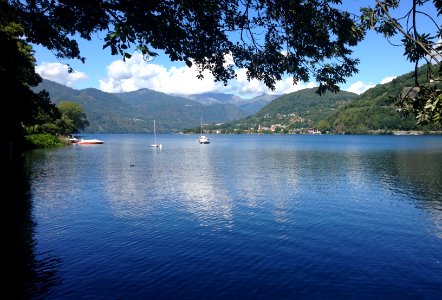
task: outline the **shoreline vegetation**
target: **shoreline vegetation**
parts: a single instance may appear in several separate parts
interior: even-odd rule
[[[426,131],[408,130],[396,130],[398,131],[393,131],[393,135],[442,135],[442,131]]]
[[[24,145],[25,149],[29,149],[29,150],[33,149],[52,148],[60,147],[71,144],[70,143],[68,137],[63,136],[59,136],[47,133],[42,133],[44,134],[34,134],[26,135]]]
[[[395,130],[391,131],[377,130],[359,134],[347,133],[344,134],[340,133],[283,133],[279,132],[253,133],[219,133],[213,132],[209,134],[234,134],[241,135],[239,134],[264,135],[380,135],[409,136],[432,135],[442,135],[442,131],[430,131],[408,130]],[[26,136],[26,141],[25,148],[29,150],[36,149],[52,148],[61,147],[72,144],[70,141],[70,136],[57,136],[49,134],[34,134]],[[191,131],[186,134],[193,134]]]

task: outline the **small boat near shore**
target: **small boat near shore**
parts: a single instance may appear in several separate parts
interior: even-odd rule
[[[199,138],[197,140],[199,144],[210,144],[210,140],[207,136],[203,135],[203,131],[202,116],[201,119],[201,134]]]
[[[207,137],[203,135],[202,135],[196,140],[201,144],[210,144],[210,139]]]
[[[97,139],[82,139],[78,141],[77,144],[83,145],[98,144],[102,144],[105,142]]]
[[[156,129],[156,124],[154,119],[154,126],[153,124],[154,132],[154,144],[151,144],[150,147],[153,147],[161,149],[162,148],[162,144],[157,144]]]
[[[68,139],[70,143],[75,144],[79,142],[80,140],[74,137]]]
[[[75,144],[79,142],[80,140],[79,138],[73,135],[72,135],[66,139],[72,144]]]

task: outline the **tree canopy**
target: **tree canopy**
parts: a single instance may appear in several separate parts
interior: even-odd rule
[[[80,132],[84,130],[88,125],[89,127],[89,122],[83,108],[80,104],[74,102],[66,101],[61,101],[57,106],[63,117],[61,123],[63,123],[66,128],[65,133],[71,133]],[[69,120],[68,122],[64,122],[63,120]]]
[[[293,83],[315,79],[319,84],[318,93],[322,94],[328,91],[338,92],[341,83],[357,72],[358,59],[352,57],[352,50],[364,37],[366,30],[374,29],[388,37],[402,33],[405,58],[418,64],[425,58],[439,65],[441,29],[436,21],[433,33],[421,32],[416,24],[418,14],[430,16],[418,8],[429,7],[441,14],[442,0],[416,0],[410,1],[388,0],[373,0],[373,7],[362,8],[361,14],[352,14],[344,9],[340,0],[305,0],[301,1],[281,0],[116,0],[0,0],[0,37],[2,42],[0,67],[2,92],[12,91],[11,97],[2,97],[1,109],[2,115],[10,115],[15,126],[23,122],[20,112],[24,104],[34,102],[27,87],[36,85],[41,79],[35,72],[33,55],[30,45],[34,44],[41,45],[52,51],[57,58],[79,59],[84,62],[86,58],[81,56],[77,38],[91,40],[95,33],[104,34],[103,47],[110,48],[113,54],[129,58],[135,49],[142,52],[147,61],[154,58],[159,50],[163,50],[172,61],[184,61],[188,66],[195,65],[198,69],[200,78],[205,70],[209,70],[217,80],[226,84],[235,77],[235,68],[246,68],[248,78],[261,80],[270,88],[274,88],[277,81],[287,74],[293,78]],[[403,109],[424,113],[423,121],[441,122],[440,114],[442,107],[439,90],[424,92],[433,87],[418,83],[421,93],[405,99]],[[391,12],[398,8],[400,3],[410,6],[405,19],[392,17]],[[441,72],[439,68],[432,80],[438,80]]]
[[[364,29],[372,29],[390,39],[396,36],[400,36],[400,44],[391,44],[404,47],[404,55],[408,61],[414,63],[414,84],[397,95],[395,99],[398,107],[405,115],[414,114],[419,125],[434,124],[442,124],[442,91],[441,86],[442,64],[442,29],[440,23],[440,17],[442,13],[442,0],[414,0],[410,3],[403,1],[408,5],[402,14],[393,15],[394,10],[399,10],[401,1],[397,0],[376,0],[374,6],[361,9],[361,24]],[[423,81],[419,75],[419,67],[423,64],[427,66],[426,76]],[[421,26],[423,22],[425,26]]]
[[[345,11],[340,10],[335,7],[339,0],[282,1],[236,0],[168,0],[138,1],[130,0],[108,1],[91,0],[85,1],[72,0],[54,1],[50,0],[32,1],[17,1],[8,1],[7,9],[15,16],[16,21],[23,25],[27,42],[42,45],[53,51],[57,57],[84,59],[81,55],[75,38],[79,36],[84,39],[90,40],[94,32],[105,32],[104,47],[110,47],[112,54],[119,54],[128,59],[134,49],[141,51],[147,59],[155,57],[157,49],[164,50],[172,61],[183,61],[189,66],[194,64],[198,67],[201,77],[204,70],[210,70],[217,80],[225,82],[235,77],[234,66],[248,69],[248,77],[264,81],[269,87],[273,87],[283,74],[292,75],[295,82],[307,80],[312,74],[321,85],[320,90],[332,89],[337,90],[337,84],[344,82],[345,78],[355,73],[358,60],[350,57],[350,47],[356,45],[363,37],[363,31],[357,26],[355,18]],[[227,55],[233,61],[226,61]]]

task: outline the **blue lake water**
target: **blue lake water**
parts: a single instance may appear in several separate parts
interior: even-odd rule
[[[56,149],[33,151],[26,156],[32,219],[33,254],[32,273],[25,285],[30,295],[46,299],[429,299],[442,299],[442,136],[391,136],[209,135],[212,144],[198,145],[196,135],[157,135],[157,141],[163,145],[163,149],[151,148],[152,135],[92,135],[106,142],[101,145],[74,145]]]

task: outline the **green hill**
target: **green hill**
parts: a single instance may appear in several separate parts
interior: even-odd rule
[[[189,124],[195,126],[199,125],[202,116],[205,122],[212,123],[228,121],[245,117],[246,113],[239,108],[231,104],[218,104],[204,105],[196,101],[191,100],[176,96],[172,96],[159,92],[147,89],[141,89],[133,92],[120,93],[114,94],[125,102],[135,108],[148,119],[154,119],[159,120],[160,128],[169,129],[181,130]]]
[[[92,88],[80,90],[76,90],[45,79],[35,90],[39,91],[44,89],[49,92],[52,102],[56,104],[62,101],[71,101],[81,104],[91,125],[85,129],[85,133],[144,133],[153,131],[153,119],[156,119],[157,132],[177,132],[190,127],[199,126],[201,115],[205,123],[213,123],[224,122],[245,117],[247,113],[235,105],[229,104],[223,104],[203,105],[198,102],[146,89],[125,93],[107,93]]]
[[[191,100],[196,101],[200,103],[205,105],[214,104],[231,104],[245,112],[247,116],[252,115],[256,113],[262,108],[270,102],[281,95],[277,95],[263,94],[250,99],[244,99],[232,94],[216,93],[201,93],[203,94],[183,95],[175,95]]]
[[[413,86],[413,72],[400,76],[387,84],[380,84],[368,90],[350,103],[344,106],[337,112],[330,117],[328,121],[332,126],[333,132],[344,133],[364,133],[376,131],[385,132],[389,132],[395,130],[414,130],[439,129],[433,126],[425,127],[416,125],[416,121],[414,116],[405,117],[398,112],[393,102],[393,98],[402,92],[404,88]],[[423,83],[426,78],[425,67],[419,68],[419,81]]]
[[[85,111],[90,122],[90,126],[84,132],[97,133],[145,132],[148,125],[147,120],[142,118],[136,109],[123,101],[117,96],[94,89],[76,90],[48,80],[44,80],[35,90],[46,90],[49,94],[52,102],[56,104],[62,101],[69,101],[79,103]]]
[[[311,88],[284,95],[277,98],[262,108],[259,112],[252,116],[236,121],[229,122],[220,128],[229,132],[241,132],[245,131],[250,132],[258,131],[259,128],[267,128],[277,125],[281,128],[283,128],[282,132],[289,132],[301,128],[315,127],[320,120],[326,120],[336,111],[342,106],[350,102],[358,96],[357,94],[343,91],[336,93],[327,93],[321,96],[315,93],[316,88]]]
[[[387,84],[380,84],[368,90],[361,95],[342,91],[338,93],[327,93],[321,96],[315,93],[316,89],[305,89],[279,97],[265,106],[256,114],[243,119],[230,122],[218,127],[211,127],[212,130],[219,130],[227,132],[267,132],[286,133],[309,132],[308,128],[316,127],[322,131],[329,131],[335,133],[360,134],[373,133],[388,133],[398,130],[441,130],[441,127],[431,126],[422,127],[417,125],[414,116],[405,116],[399,113],[393,101],[394,97],[400,94],[403,90],[413,86],[413,72],[400,76]],[[418,69],[418,76],[419,82],[426,82],[426,66]]]
[[[210,126],[206,128],[230,132],[257,132],[261,130],[265,132],[307,132],[308,128],[316,127],[323,131],[327,130],[336,133],[387,133],[396,130],[440,130],[442,128],[417,126],[414,116],[403,117],[397,110],[391,99],[413,84],[413,72],[398,77],[389,83],[377,85],[361,95],[343,91],[318,95],[315,88],[302,90],[281,96],[273,100],[264,98],[235,105],[231,103],[221,103],[233,99],[231,95],[218,95],[221,99],[209,105],[179,96],[173,96],[147,89],[124,93],[107,93],[94,89],[76,90],[45,79],[35,90],[45,89],[49,92],[52,102],[71,101],[81,104],[87,115],[90,125],[85,132],[90,133],[139,133],[152,132],[155,118],[158,132],[172,132],[181,131],[187,128],[199,128],[201,116],[205,123],[225,123],[220,126]],[[255,114],[247,117],[248,111],[263,105],[263,100],[268,103]],[[421,82],[425,80],[425,66],[418,71]],[[203,96],[213,98],[213,94]]]
[[[350,102],[358,96],[357,94],[344,91],[340,91],[339,93],[332,93],[328,92],[321,96],[316,93],[317,88],[313,88],[309,89],[305,89],[279,97],[261,109],[255,116],[260,117],[267,115],[275,116],[279,114],[292,114],[316,122],[329,116],[331,112],[337,109],[343,105]]]

